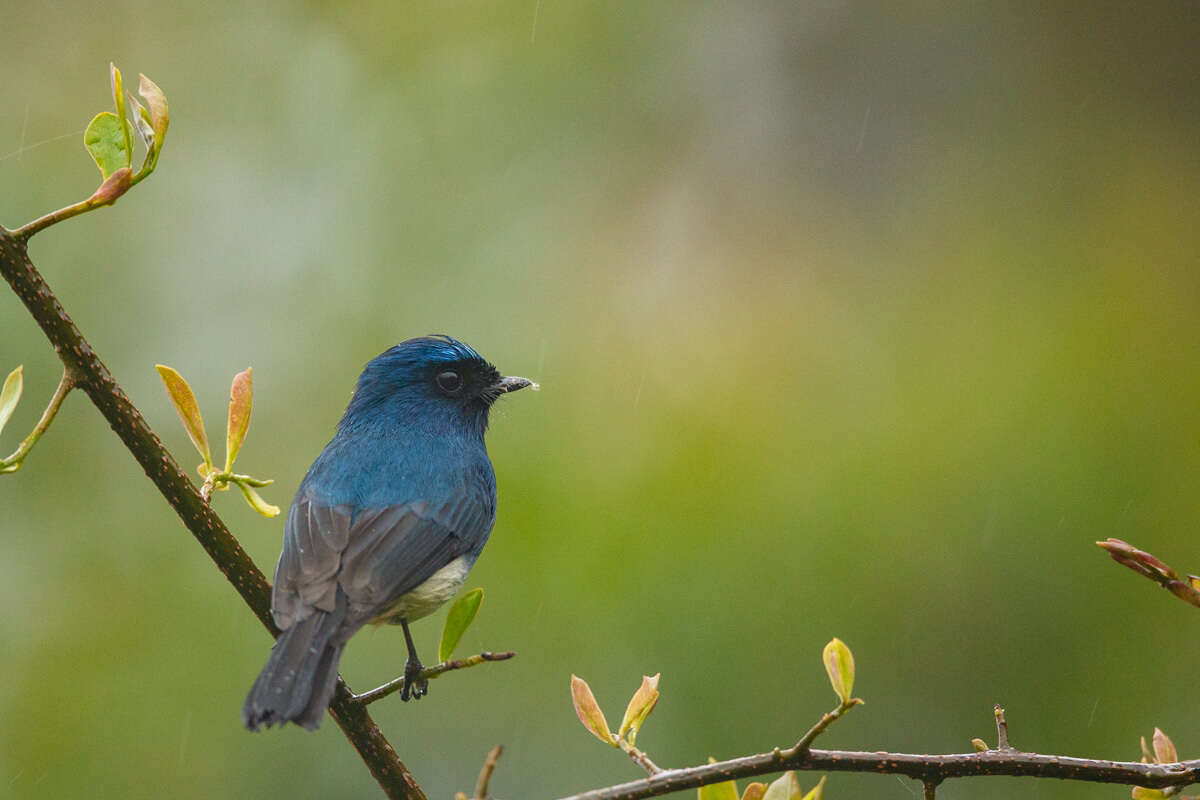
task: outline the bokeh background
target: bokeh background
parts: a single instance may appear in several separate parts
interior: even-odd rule
[[[974,735],[993,740],[992,703],[1007,706],[1015,745],[1047,752],[1136,760],[1139,736],[1162,726],[1187,758],[1200,756],[1198,613],[1109,561],[1092,541],[1125,537],[1184,569],[1200,570],[1200,13],[1194,3],[559,2],[158,4],[118,0],[9,5],[0,114],[0,222],[11,227],[89,194],[98,178],[80,140],[88,118],[109,106],[107,62],[154,77],[171,101],[172,125],[158,172],[115,206],[39,234],[31,253],[75,319],[181,462],[196,461],[152,367],[167,362],[191,379],[212,429],[219,429],[231,375],[255,366],[255,416],[240,466],[278,481],[263,493],[282,506],[333,429],[362,363],[396,341],[436,331],[463,337],[507,372],[537,377],[545,389],[504,400],[489,438],[502,492],[496,532],[469,582],[488,595],[462,650],[516,649],[518,659],[442,678],[420,704],[383,701],[371,710],[432,799],[470,788],[489,747],[508,747],[492,788],[502,798],[549,798],[638,777],[639,770],[581,729],[568,701],[569,674],[584,675],[615,719],[643,675],[661,672],[663,699],[639,740],[660,764],[680,766],[788,745],[834,702],[818,656],[834,634],[854,648],[865,705],[825,734],[824,747],[962,753]],[[335,727],[246,734],[238,709],[270,641],[83,396],[74,396],[23,470],[0,481],[0,797],[376,797],[378,789]],[[0,446],[15,449],[58,381],[58,362],[17,299],[0,291],[0,372],[25,364],[26,395]],[[1125,798],[1128,788],[990,778],[944,785],[939,798]],[[342,673],[360,691],[399,673],[403,638],[389,628],[354,639]],[[259,519],[232,492],[215,505],[264,571],[273,569],[283,522]],[[919,787],[895,777],[832,775],[827,796],[908,799]],[[415,627],[422,649],[433,652],[442,615]]]

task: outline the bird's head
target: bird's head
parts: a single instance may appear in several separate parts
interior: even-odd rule
[[[490,408],[501,395],[534,385],[532,381],[519,377],[505,377],[471,347],[448,336],[428,336],[409,340],[396,345],[370,361],[359,377],[355,391],[341,424],[359,424],[381,414],[407,421],[432,424],[447,423],[453,425],[463,423],[482,432],[486,430]]]

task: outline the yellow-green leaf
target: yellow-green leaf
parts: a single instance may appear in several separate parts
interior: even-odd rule
[[[206,465],[212,465],[211,454],[201,415],[193,393],[187,381],[174,369],[160,364],[156,368],[171,400],[191,440],[204,459]]]
[[[711,784],[699,787],[698,792],[698,800],[738,800],[738,796],[736,784],[733,780]],[[709,758],[709,762],[712,763],[714,759]]]
[[[273,518],[281,512],[279,507],[266,502],[253,488],[242,481],[236,481],[237,485],[252,508],[263,516],[269,518]]]
[[[1172,741],[1166,734],[1156,727],[1153,736],[1153,745],[1156,762],[1162,764],[1169,763],[1173,763],[1178,761],[1177,751]]]
[[[974,738],[970,741],[977,752],[985,752],[990,749],[987,743],[983,740],[979,738]]]
[[[614,747],[618,746],[609,728],[603,713],[586,681],[572,674],[571,679],[572,700],[577,715],[584,726],[603,742]]]
[[[851,703],[855,674],[855,670],[853,657],[848,647],[839,639],[835,637],[825,647],[823,653],[823,660],[833,689],[843,704]]]
[[[122,85],[122,78],[119,69],[110,61],[110,79],[117,119],[120,123],[126,158],[125,166],[131,166],[132,148],[131,132],[126,113],[125,96]]]
[[[827,778],[823,775],[817,785],[804,796],[803,800],[822,800],[823,794],[823,789]]]
[[[635,743],[638,732],[641,726],[658,701],[659,693],[657,688],[661,673],[651,676],[644,676],[640,686],[631,699],[628,705],[618,732],[618,736],[624,736],[628,730],[628,740],[631,744]]]
[[[2,431],[16,408],[23,390],[23,366],[19,366],[8,374],[0,391],[0,431]]]
[[[483,592],[482,588],[476,588],[464,594],[451,608],[446,618],[439,646],[439,661],[443,662],[450,659],[466,631],[472,623],[477,613],[483,598]]]
[[[1154,754],[1148,745],[1146,739],[1143,735],[1140,739],[1140,741],[1142,756],[1141,761],[1144,763],[1155,763],[1155,756]]]
[[[129,166],[130,154],[126,147],[124,130],[120,120],[111,112],[101,112],[92,119],[85,132],[85,145],[101,172],[102,176],[106,181],[118,169]]]
[[[154,133],[154,138],[152,150],[153,158],[151,165],[156,163],[158,154],[162,147],[169,122],[169,110],[165,96],[159,87],[143,74],[140,75],[139,94],[146,100]]]
[[[765,794],[767,787],[766,783],[758,782],[751,782],[745,789],[742,794],[741,800],[762,800]]]
[[[227,429],[227,457],[224,471],[230,471],[245,438],[250,421],[252,402],[252,370],[248,366],[245,371],[239,373],[234,377],[231,388]]]
[[[762,800],[802,800],[802,790],[795,772],[788,771],[768,786]]]
[[[1133,800],[1164,800],[1168,796],[1160,790],[1136,786],[1132,788],[1131,793]]]

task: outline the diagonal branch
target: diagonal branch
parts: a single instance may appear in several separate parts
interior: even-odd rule
[[[85,392],[181,519],[242,598],[272,635],[279,634],[270,615],[270,585],[219,517],[203,499],[96,354],[29,259],[24,238],[0,227],[0,273],[20,298],[55,349],[77,388]],[[340,678],[330,712],[389,798],[426,800],[420,788],[367,712],[365,706],[353,700],[353,694]]]

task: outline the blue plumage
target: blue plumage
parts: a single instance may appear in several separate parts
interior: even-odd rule
[[[496,513],[496,480],[484,443],[490,407],[500,395],[532,384],[524,378],[503,377],[471,347],[448,337],[427,337],[405,341],[367,363],[335,436],[311,466],[295,496],[286,521],[283,548],[276,568],[271,610],[281,634],[243,706],[243,720],[248,729],[291,721],[313,730],[318,726],[336,685],[337,663],[348,637],[370,621],[402,624],[409,650],[403,699],[424,695],[426,688],[416,677],[421,669],[406,624],[430,613],[457,591],[489,537]]]

